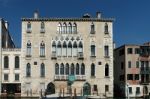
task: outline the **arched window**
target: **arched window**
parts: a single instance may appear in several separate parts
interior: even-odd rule
[[[42,42],[40,45],[40,56],[43,57],[45,56],[45,45],[43,41]]]
[[[72,31],[74,31],[72,32],[76,34],[77,32],[77,26],[75,22],[73,25]]]
[[[108,28],[108,24],[106,23],[105,22],[104,33],[107,34],[109,33]]]
[[[57,32],[60,33],[62,33],[62,27],[61,23],[59,23],[57,28]]]
[[[64,65],[65,64],[61,63],[60,68],[60,75],[64,75]]]
[[[41,77],[45,77],[45,66],[43,62],[41,65],[41,67],[40,71]]]
[[[61,42],[59,41],[57,45],[57,56],[61,56],[61,50],[62,46],[61,48]]]
[[[67,33],[67,27],[66,23],[63,23],[63,31],[62,29],[63,33]]]
[[[65,40],[63,43],[62,54],[62,56],[67,56],[67,46]]]
[[[26,75],[27,77],[31,77],[31,67],[29,62],[26,67]]]
[[[81,41],[80,40],[79,45],[78,52],[81,53],[83,52],[83,45]]]
[[[75,41],[73,44],[73,48],[72,53],[73,51],[73,56],[77,56],[77,43]]]
[[[55,66],[55,74],[58,75],[59,75],[59,64],[56,63]]]
[[[85,75],[85,66],[83,62],[81,65],[81,75]]]
[[[44,33],[45,31],[45,26],[44,22],[41,22],[41,33]]]
[[[31,56],[31,45],[30,41],[28,41],[27,46],[27,56]]]
[[[68,75],[69,75],[69,64],[67,62],[65,69],[65,74]]]
[[[109,65],[107,63],[105,66],[105,76],[109,76]]]
[[[7,69],[9,68],[9,60],[8,56],[4,56],[4,68]]]
[[[71,67],[71,75],[74,75],[74,64],[72,62]]]
[[[72,26],[70,22],[69,21],[68,28],[68,33],[71,34],[72,32]]]
[[[20,65],[20,61],[19,56],[15,56],[15,69],[17,69],[21,66],[18,65]]]
[[[72,43],[70,41],[68,44],[67,54],[68,56],[72,56]]]
[[[91,65],[91,76],[95,76],[95,64],[93,62]]]
[[[56,45],[55,41],[53,41],[52,46],[52,52],[55,53],[56,53]]]
[[[79,75],[79,64],[77,62],[76,67],[76,75]]]
[[[95,26],[93,22],[91,25],[91,34],[95,34]]]

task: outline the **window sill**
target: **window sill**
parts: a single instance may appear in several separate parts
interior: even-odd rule
[[[110,76],[105,76],[105,78],[110,78]]]
[[[96,58],[96,56],[94,55],[89,56],[92,58]]]
[[[91,78],[96,78],[96,76],[91,76]]]
[[[26,55],[26,57],[31,57],[31,55]]]

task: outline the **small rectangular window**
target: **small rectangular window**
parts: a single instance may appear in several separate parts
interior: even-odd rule
[[[15,74],[15,81],[19,81],[19,74]]]
[[[135,54],[140,54],[140,49],[139,48],[135,48]]]
[[[139,61],[136,61],[136,68],[139,68]]]
[[[128,61],[128,68],[131,68],[131,61]]]
[[[125,69],[124,68],[124,62],[121,62],[121,70]]]
[[[94,87],[94,91],[97,91],[97,85],[92,86]]]
[[[127,51],[128,54],[132,54],[132,48],[128,48]]]
[[[128,87],[129,93],[130,94],[132,94],[132,87]]]
[[[135,74],[135,80],[139,80],[139,74]]]
[[[101,65],[103,63],[99,62],[98,61],[98,65]]]
[[[136,94],[140,94],[140,87],[136,87]]]
[[[133,80],[133,74],[127,74],[127,80]]]
[[[95,56],[95,45],[91,45],[91,56]]]
[[[9,77],[8,79],[8,74],[4,74],[4,81],[8,81]]]
[[[109,90],[109,85],[105,85],[105,92],[108,92]]]
[[[34,62],[34,65],[37,65],[37,62]]]
[[[109,57],[109,46],[104,46],[105,57]]]

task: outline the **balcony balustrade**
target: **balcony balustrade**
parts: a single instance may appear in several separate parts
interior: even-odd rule
[[[54,78],[56,80],[61,81],[68,80],[68,75],[55,75]],[[86,80],[86,76],[84,75],[75,75],[75,79],[78,81],[82,81]]]

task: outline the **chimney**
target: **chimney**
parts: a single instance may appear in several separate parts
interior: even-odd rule
[[[5,26],[7,30],[9,26],[9,25],[8,21],[5,21]]]
[[[35,19],[39,18],[39,12],[36,10],[34,13],[34,17]]]
[[[96,12],[97,18],[100,19],[101,17],[101,12]]]

